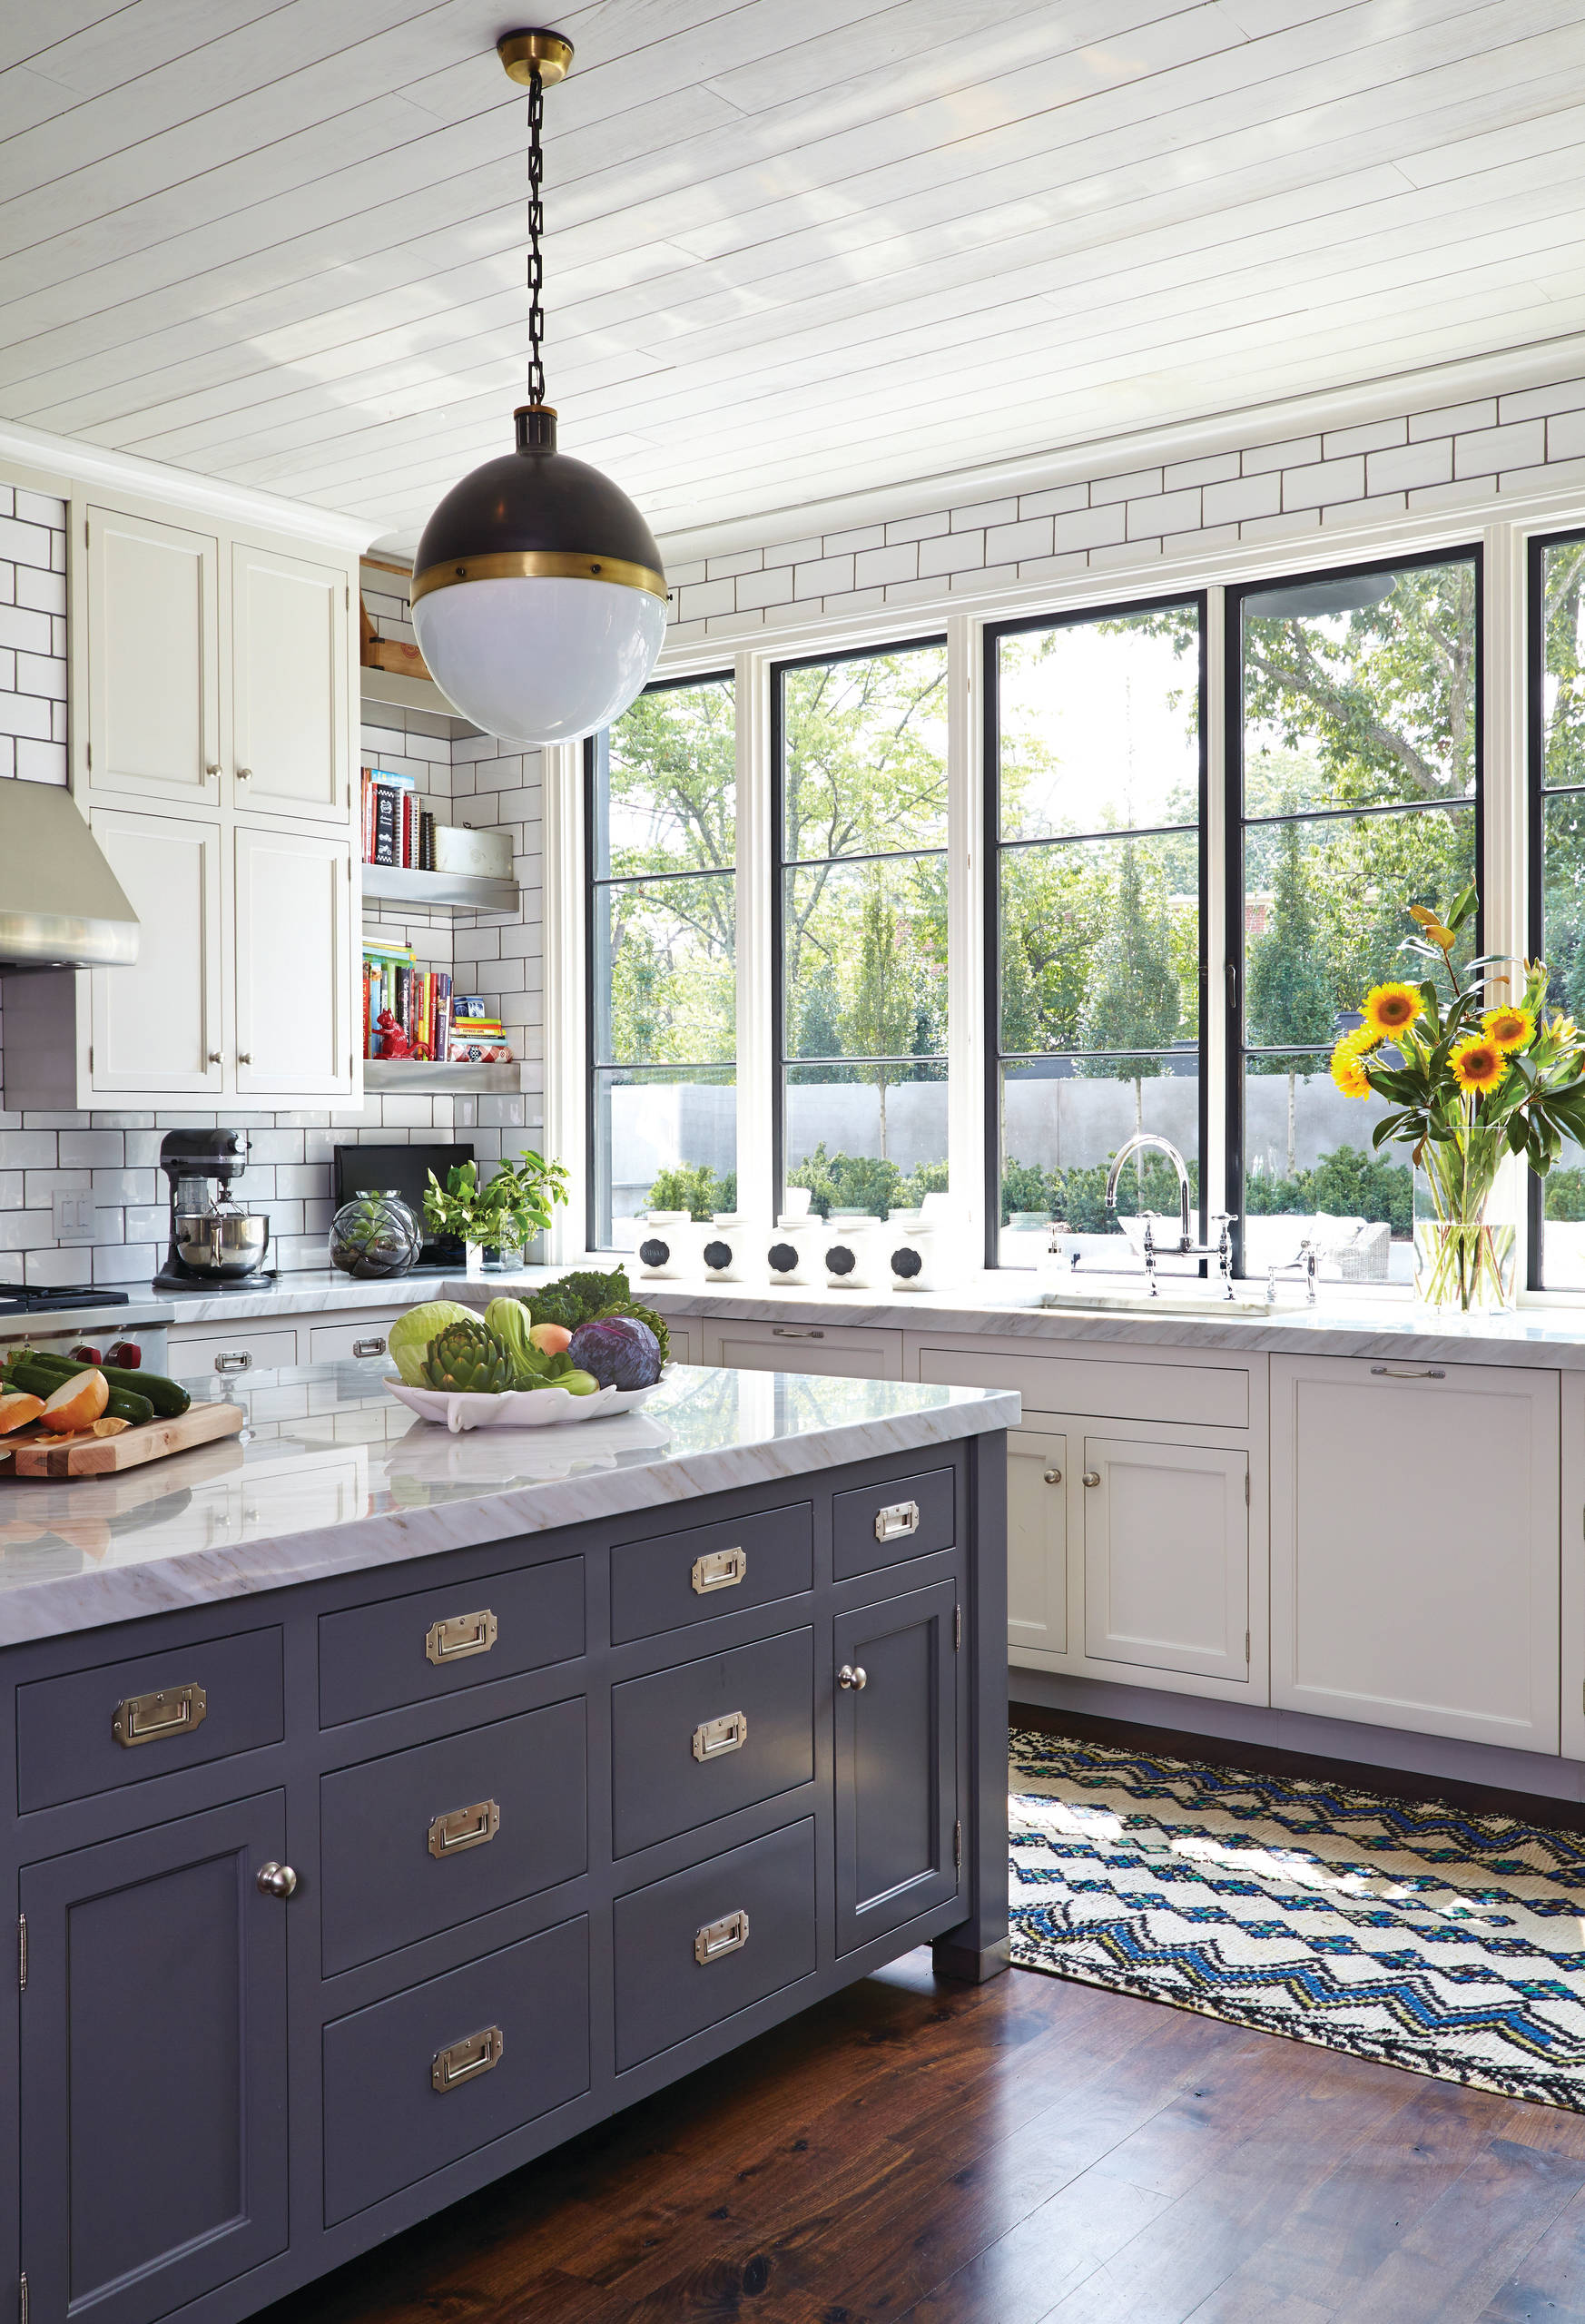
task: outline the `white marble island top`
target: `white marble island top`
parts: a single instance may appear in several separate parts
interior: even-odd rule
[[[380,1566],[627,1512],[686,1504],[706,1494],[792,1478],[891,1452],[911,1452],[1018,1425],[1017,1394],[917,1384],[674,1367],[643,1410],[583,1423],[530,1430],[487,1429],[455,1437],[419,1422],[383,1389],[384,1359],[260,1372],[226,1392],[249,1415],[242,1434],[114,1476],[57,1482],[0,1481],[0,1647]],[[193,1393],[212,1397],[216,1384],[206,1378]]]

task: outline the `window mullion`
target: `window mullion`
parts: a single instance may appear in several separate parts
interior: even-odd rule
[[[1202,1070],[1206,1076],[1205,1151],[1201,1177],[1203,1208],[1235,1208],[1228,1196],[1227,1133],[1229,962],[1227,902],[1229,891],[1226,760],[1228,720],[1226,645],[1226,591],[1218,585],[1206,592],[1203,639],[1206,782],[1203,799],[1203,950],[1206,974],[1201,1010]]]
[[[772,1006],[773,881],[770,664],[766,656],[745,650],[733,659],[736,714],[736,966],[738,1206],[751,1219],[770,1220],[775,1200],[773,1123],[776,1100],[775,1031]]]
[[[980,1251],[986,1243],[985,1022],[986,978],[994,972],[988,960],[983,869],[983,721],[981,714],[983,623],[963,615],[948,624],[948,1153],[950,1187],[963,1217],[967,1249]]]

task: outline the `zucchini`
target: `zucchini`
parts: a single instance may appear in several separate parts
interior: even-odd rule
[[[23,1389],[47,1401],[65,1379],[82,1372],[102,1368],[82,1364],[71,1365],[65,1371],[42,1362],[31,1351],[8,1360],[3,1374],[7,1386]],[[147,1424],[156,1417],[153,1402],[141,1395],[112,1384],[105,1409],[108,1415],[127,1421],[131,1425]]]
[[[18,1355],[38,1365],[54,1369],[62,1379],[87,1367],[101,1370],[113,1392],[120,1389],[146,1403],[164,1417],[178,1418],[190,1410],[191,1397],[176,1382],[165,1376],[103,1364],[90,1367],[53,1352],[25,1349]]]

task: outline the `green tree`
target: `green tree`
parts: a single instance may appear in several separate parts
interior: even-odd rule
[[[847,1022],[855,1054],[871,1060],[860,1070],[877,1088],[879,1103],[878,1143],[881,1159],[887,1156],[887,1093],[889,1086],[908,1072],[894,1061],[909,1053],[916,1028],[916,994],[901,961],[897,915],[889,900],[878,871],[867,879],[861,911],[858,970]]]
[[[1164,1070],[1158,1053],[1176,1039],[1181,1011],[1181,990],[1174,970],[1166,902],[1159,892],[1147,897],[1135,842],[1122,844],[1117,890],[1106,932],[1096,949],[1091,980],[1078,1022],[1078,1042],[1086,1051],[1122,1053],[1084,1056],[1078,1068],[1085,1076],[1132,1080],[1135,1089],[1137,1128],[1142,1126],[1142,1083]]]
[[[1249,1033],[1252,1042],[1266,1048],[1302,1049],[1325,1041],[1337,1013],[1334,984],[1319,949],[1317,926],[1304,856],[1300,825],[1289,822],[1282,827],[1269,931],[1252,947],[1247,975]],[[1292,1177],[1296,1167],[1295,1082],[1301,1061],[1292,1056],[1250,1059],[1253,1072],[1287,1071],[1287,1173]]]

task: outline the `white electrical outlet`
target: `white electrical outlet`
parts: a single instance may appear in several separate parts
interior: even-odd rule
[[[97,1217],[96,1207],[92,1192],[56,1192],[53,1199],[54,1239],[61,1245],[92,1243],[95,1238]]]

